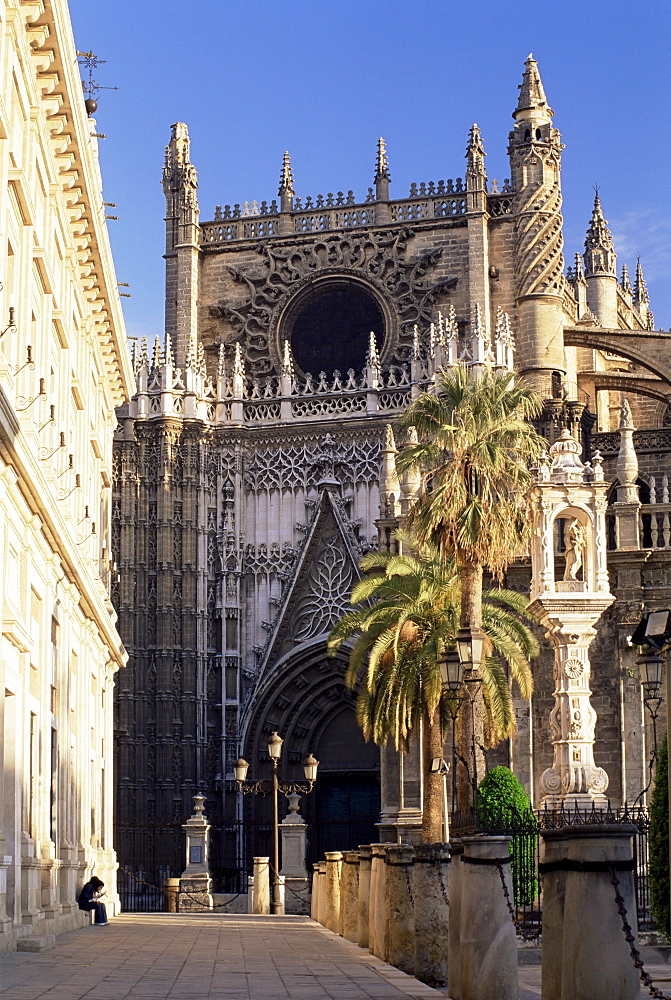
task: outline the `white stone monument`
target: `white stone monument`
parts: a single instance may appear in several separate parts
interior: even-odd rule
[[[596,633],[593,625],[615,599],[610,592],[606,562],[606,525],[605,518],[607,485],[604,480],[600,454],[596,453],[592,464],[584,464],[580,457],[580,444],[564,429],[539,467],[532,489],[533,522],[531,603],[529,609],[547,629],[547,635],[554,647],[555,705],[550,715],[554,759],[553,765],[540,776],[541,805],[553,809],[606,805],[608,774],[594,762],[594,737],[597,715],[591,704],[589,646]],[[560,548],[563,543],[563,567]]]

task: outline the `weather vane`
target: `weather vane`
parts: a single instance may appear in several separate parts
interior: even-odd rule
[[[97,104],[96,95],[100,89],[108,89],[117,90],[118,87],[103,86],[97,83],[93,77],[94,70],[100,65],[104,64],[106,60],[98,59],[95,53],[77,51],[78,63],[88,69],[88,81],[82,80],[83,93],[87,96],[85,100],[85,105],[88,115],[92,116],[97,109]]]

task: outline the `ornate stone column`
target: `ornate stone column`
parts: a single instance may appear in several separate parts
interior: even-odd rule
[[[547,636],[554,647],[555,705],[549,717],[554,751],[553,765],[540,776],[539,785],[543,805],[548,808],[605,805],[608,775],[594,760],[596,713],[591,704],[589,645],[596,634],[594,624],[615,599],[610,593],[606,565],[606,487],[599,454],[595,453],[593,466],[582,464],[579,445],[565,429],[549,451],[550,462],[541,463],[533,486],[531,611],[547,629]],[[563,573],[561,565],[563,547]]]

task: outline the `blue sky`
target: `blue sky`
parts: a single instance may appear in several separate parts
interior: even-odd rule
[[[373,181],[377,138],[385,137],[391,166],[391,197],[406,197],[410,183],[462,176],[468,130],[474,121],[480,125],[487,154],[488,175],[502,181],[508,174],[507,137],[527,54],[533,51],[565,146],[562,175],[567,262],[583,245],[597,183],[618,256],[633,272],[640,253],[658,329],[671,327],[670,67],[671,7],[666,0],[524,0],[413,0],[69,0],[77,47],[107,61],[96,72],[97,83],[120,89],[99,91],[98,126],[106,201],[116,202],[119,221],[109,223],[119,282],[130,282],[132,298],[123,299],[128,335],[153,337],[163,332],[164,203],[160,182],[164,151],[173,121],[185,121],[190,128],[192,160],[198,169],[201,220],[211,219],[215,205],[276,198],[283,151],[291,151],[296,193],[302,196],[352,189],[360,201]]]

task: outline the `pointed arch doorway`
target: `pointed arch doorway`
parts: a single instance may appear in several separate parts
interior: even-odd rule
[[[327,657],[325,635],[297,646],[272,666],[254,693],[243,740],[243,755],[254,764],[254,777],[263,777],[269,769],[267,743],[270,734],[276,730],[284,740],[281,764],[281,776],[287,780],[301,780],[302,760],[312,751],[320,762],[317,782],[314,791],[299,801],[300,812],[308,826],[307,862],[312,863],[327,850],[345,850],[377,840],[380,814],[380,748],[365,742],[355,717],[355,694],[344,687],[345,662],[341,657]],[[270,833],[270,797],[247,796],[244,804],[247,848],[250,856],[261,853]],[[287,813],[286,802],[280,801],[280,819]]]

